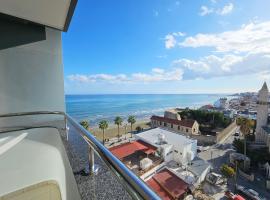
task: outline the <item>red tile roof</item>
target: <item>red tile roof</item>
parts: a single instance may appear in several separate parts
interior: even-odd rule
[[[187,192],[188,188],[188,184],[167,169],[163,169],[163,170],[154,175],[153,177],[146,182],[162,199],[179,199]]]
[[[162,200],[173,200],[173,198],[169,196],[169,195],[155,180],[151,178],[152,179],[150,179],[146,182],[152,189],[153,190],[157,193],[159,197],[161,197]]]
[[[193,124],[194,126],[195,120],[190,119],[186,119],[180,120],[167,118],[159,116],[153,116],[152,115],[151,120],[155,120],[167,123],[171,123],[173,124],[182,126],[192,128]]]
[[[118,159],[121,159],[126,157],[130,155],[135,153],[137,151],[142,151],[147,154],[149,154],[154,153],[157,149],[158,148],[140,140],[135,141],[126,143],[113,147],[109,149]]]

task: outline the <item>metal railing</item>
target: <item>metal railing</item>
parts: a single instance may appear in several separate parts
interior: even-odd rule
[[[116,176],[120,181],[120,182],[126,189],[133,199],[155,199],[159,200],[161,198],[155,193],[145,184],[143,180],[138,177],[132,172],[118,159],[89,132],[84,128],[70,116],[64,112],[58,111],[38,111],[34,112],[30,112],[12,113],[4,114],[0,115],[0,118],[4,118],[24,116],[45,115],[60,115],[64,117],[66,136],[68,140],[68,132],[67,121],[73,126],[89,145],[89,152],[88,156],[89,160],[89,174],[94,176],[97,169],[95,165],[94,156],[94,152],[98,153],[97,154],[102,160]],[[19,130],[24,130],[34,128],[52,127],[57,128],[53,126],[46,126],[42,125],[40,126],[32,126],[20,127],[16,129],[12,129],[12,131]],[[0,131],[0,133],[9,132],[8,129],[4,131]]]

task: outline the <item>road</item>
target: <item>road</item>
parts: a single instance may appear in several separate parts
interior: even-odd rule
[[[234,134],[238,127],[234,129],[233,129],[229,135],[223,140],[219,143],[211,146],[210,147],[208,150],[198,153],[198,156],[203,159],[208,161],[212,166],[214,171],[217,171],[221,166],[223,164],[227,162],[229,158],[229,153],[233,152],[234,151],[232,145],[234,138]]]
[[[211,146],[208,150],[198,153],[198,156],[205,160],[206,160],[212,165],[214,173],[215,172],[220,173],[219,170],[223,163],[229,163],[229,154],[233,152],[234,152],[232,144],[234,139],[234,132],[240,128],[238,126],[236,130],[235,128],[228,137],[224,139],[221,143]],[[265,190],[263,184],[265,183],[261,180],[263,179],[262,175],[256,173],[254,182],[247,181],[247,180],[238,176],[237,180],[237,184],[241,185],[247,188],[250,188],[256,191],[263,197],[267,199],[270,199],[270,194],[269,192]],[[228,188],[232,191],[234,191],[234,184],[230,184]],[[220,194],[216,199],[220,199],[219,197],[223,196]]]

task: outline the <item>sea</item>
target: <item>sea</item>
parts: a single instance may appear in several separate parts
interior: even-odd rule
[[[74,118],[79,121],[84,120],[88,120],[91,126],[96,126],[100,120],[106,120],[110,123],[113,123],[114,117],[119,116],[126,120],[129,115],[134,115],[137,121],[142,121],[149,120],[152,115],[163,115],[164,110],[172,108],[187,108],[185,107],[194,108],[198,108],[206,104],[213,104],[217,100],[222,97],[227,97],[227,95],[221,94],[112,94],[104,95],[65,95],[67,113],[71,115]]]

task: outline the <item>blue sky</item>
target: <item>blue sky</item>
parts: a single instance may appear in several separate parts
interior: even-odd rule
[[[120,1],[88,0],[79,0],[68,32],[63,34],[63,51],[65,90],[66,94],[131,93],[226,93],[246,91],[257,91],[265,80],[269,82],[270,78],[270,15],[269,10],[270,0],[173,0],[124,0]]]

